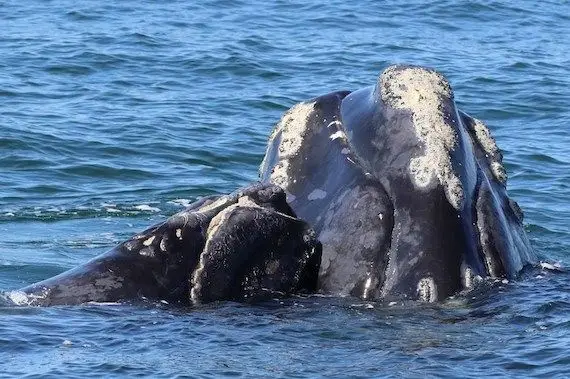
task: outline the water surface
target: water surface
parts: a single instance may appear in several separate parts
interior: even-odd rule
[[[544,262],[570,265],[570,41],[570,2],[407,1],[318,2],[174,1],[163,4],[145,1],[0,1],[0,265],[0,289],[9,290],[55,275],[113,247],[116,243],[179,210],[199,196],[229,192],[256,179],[269,132],[284,111],[297,102],[337,90],[353,90],[373,84],[387,64],[402,62],[431,66],[444,73],[452,83],[457,101],[464,111],[488,123],[504,153],[510,193],[525,211],[525,222],[532,244]],[[192,310],[159,304],[26,308],[0,308],[0,375],[23,377],[111,377],[115,376],[190,377],[248,376],[261,377],[464,377],[468,376],[539,377],[570,376],[570,320],[569,273],[543,268],[525,274],[521,281],[496,284],[438,305],[384,305],[348,299],[296,298],[257,305],[223,303]]]

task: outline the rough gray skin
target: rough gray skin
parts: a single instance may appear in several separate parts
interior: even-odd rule
[[[319,277],[319,287],[322,292],[343,295],[352,295],[367,299],[416,299],[426,301],[440,300],[471,286],[474,280],[484,276],[514,278],[523,266],[536,260],[523,228],[520,208],[508,196],[501,154],[485,125],[456,108],[451,88],[445,78],[433,70],[410,66],[390,66],[379,78],[376,86],[353,92],[336,92],[299,104],[286,113],[272,134],[260,172],[262,181],[275,183],[285,188],[289,203],[297,215],[311,224],[324,248]]]
[[[195,203],[183,211],[133,237],[106,253],[83,265],[46,280],[7,294],[13,302],[20,305],[50,305],[126,301],[142,298],[192,304],[218,300],[244,300],[272,294],[288,294],[301,291],[315,291],[322,249],[312,229],[296,217],[286,202],[284,193],[279,187],[265,184],[256,184],[229,195],[206,198]]]

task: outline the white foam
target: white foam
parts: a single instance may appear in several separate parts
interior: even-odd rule
[[[188,199],[183,199],[176,199],[169,201],[169,203],[182,206],[186,208],[187,207],[191,205],[192,203],[193,202]]]
[[[562,265],[558,262],[552,264],[547,262],[541,261],[540,264],[541,269],[543,269],[553,271],[561,271],[562,269]]]
[[[45,287],[40,293],[28,294],[18,290],[11,291],[6,294],[7,298],[15,304],[20,306],[33,305],[36,299],[42,300],[46,298],[49,294],[49,290]]]
[[[143,204],[135,206],[135,209],[142,211],[159,212],[161,211],[161,209],[156,207],[153,207],[149,205],[145,204]]]
[[[11,300],[14,304],[19,305],[25,305],[29,304],[29,299],[27,294],[23,292],[19,291],[12,291],[7,293],[7,296],[9,300]]]

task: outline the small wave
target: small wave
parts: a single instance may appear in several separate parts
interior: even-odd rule
[[[185,208],[190,206],[190,205],[193,201],[188,199],[184,199],[183,198],[179,199],[175,199],[168,202],[168,203],[177,205],[181,206]]]
[[[76,21],[91,21],[101,19],[101,15],[92,13],[92,12],[89,13],[78,10],[73,10],[66,13],[66,16],[70,18],[71,20]]]
[[[153,207],[149,205],[145,204],[143,204],[135,206],[135,209],[142,211],[156,212],[160,212],[161,210],[161,209],[157,207]]]
[[[530,154],[525,157],[527,161],[532,161],[544,163],[548,163],[562,165],[566,165],[566,163],[559,160],[549,155],[543,154],[538,154],[534,153],[536,154]]]
[[[91,67],[83,65],[75,64],[67,64],[61,63],[46,67],[45,70],[48,74],[65,75],[79,76],[80,75],[87,75],[92,73],[95,71]]]

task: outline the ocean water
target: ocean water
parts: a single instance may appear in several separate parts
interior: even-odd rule
[[[269,133],[284,111],[297,102],[337,90],[353,90],[374,84],[378,74],[390,63],[411,63],[434,67],[450,78],[460,109],[488,123],[504,153],[510,193],[523,208],[529,237],[543,264],[513,282],[499,282],[439,304],[388,306],[346,298],[311,297],[276,300],[261,304],[216,303],[193,310],[159,303],[38,308],[0,307],[0,377],[299,377],[570,377],[570,227],[570,3],[566,1],[386,1],[272,1],[167,1],[28,1],[0,0],[0,290],[8,291],[54,275],[82,263],[142,229],[169,216],[200,196],[228,192],[255,180]]]

